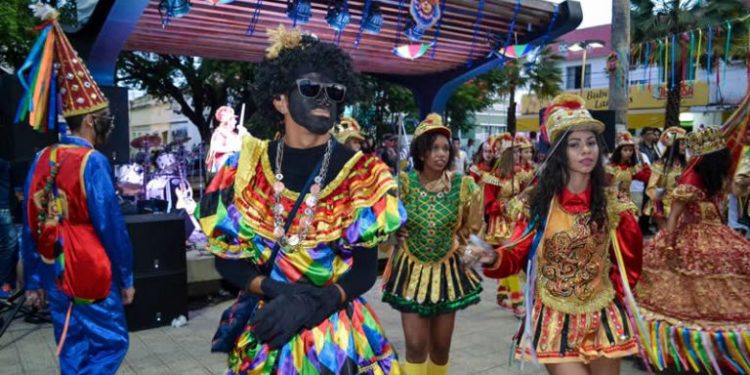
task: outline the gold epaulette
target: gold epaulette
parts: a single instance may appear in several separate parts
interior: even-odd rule
[[[528,219],[530,216],[530,202],[534,189],[532,185],[517,195],[509,201],[506,206],[506,214],[509,219],[514,221],[520,218]]]

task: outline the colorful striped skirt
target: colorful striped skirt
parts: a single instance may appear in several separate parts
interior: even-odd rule
[[[361,296],[312,329],[304,329],[287,343],[278,349],[270,350],[268,346],[259,342],[253,335],[250,326],[246,326],[229,355],[228,363],[229,369],[228,374],[257,375],[296,375],[361,374],[384,375],[389,374],[400,375],[401,371],[396,354],[384,334],[382,326],[374,312]]]
[[[638,345],[624,306],[615,299],[608,305],[598,311],[576,314],[567,314],[553,309],[542,304],[541,300],[537,299],[532,314],[532,339],[538,361],[543,364],[552,363],[582,362],[587,364],[599,358],[617,358],[629,356],[638,352]],[[519,338],[516,358],[530,360],[532,357],[529,349],[522,351]]]

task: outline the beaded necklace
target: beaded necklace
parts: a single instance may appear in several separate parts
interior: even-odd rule
[[[275,181],[273,185],[274,197],[274,203],[273,210],[274,216],[274,229],[273,234],[277,241],[290,253],[297,251],[301,243],[306,237],[313,220],[315,209],[318,203],[321,190],[321,185],[327,173],[333,148],[333,140],[329,139],[327,143],[326,149],[319,173],[314,179],[308,195],[305,199],[306,207],[300,220],[301,229],[298,234],[289,235],[284,229],[284,218],[283,220],[284,207],[281,201],[282,194],[285,187],[283,182],[284,176],[282,172],[282,167],[285,138],[282,137],[278,142],[275,164]]]

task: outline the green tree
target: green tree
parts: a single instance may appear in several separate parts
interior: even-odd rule
[[[257,137],[269,138],[276,132],[274,127],[251,118],[256,109],[250,90],[256,66],[248,63],[213,60],[193,57],[136,52],[123,52],[118,60],[117,73],[118,82],[135,89],[142,90],[156,98],[163,100],[172,100],[180,106],[180,110],[189,120],[195,124],[204,140],[211,139],[211,125],[215,120],[215,112],[221,106],[233,103],[237,109],[242,103],[246,103],[245,125]]]
[[[407,117],[416,119],[419,115],[417,106],[411,91],[404,87],[370,75],[361,75],[360,82],[362,95],[353,107],[352,115],[359,122],[366,134],[380,139],[383,134],[396,131],[393,125],[397,122],[398,114],[405,113]]]
[[[15,68],[21,65],[27,55],[32,44],[37,34],[34,30],[36,23],[28,7],[30,1],[26,0],[4,0],[0,5],[0,65],[4,65],[10,67]]]
[[[507,114],[507,121],[508,131],[515,135],[516,129],[516,105],[515,96],[518,89],[527,88],[542,101],[552,98],[560,92],[560,85],[562,81],[562,72],[558,65],[563,59],[547,46],[538,54],[534,55],[532,51],[533,61],[521,62],[524,60],[509,60],[504,68],[499,70],[499,81],[497,92],[500,96],[508,96],[509,102]]]
[[[503,81],[502,73],[503,69],[495,69],[487,73],[479,76],[461,85],[453,94],[447,103],[446,110],[447,123],[454,132],[466,132],[471,130],[475,126],[473,114],[484,110],[493,104],[496,98],[496,93]]]
[[[671,35],[677,35],[678,47],[688,31],[700,28],[705,30],[709,26],[715,28],[720,27],[724,29],[728,20],[733,20],[748,13],[748,7],[745,1],[741,0],[631,0],[631,41],[636,44],[670,37],[671,44]],[[665,127],[679,126],[679,115],[681,103],[682,65],[677,63],[673,72],[667,71],[667,82],[670,82],[665,118]],[[726,32],[716,33],[713,43],[714,50],[712,55],[715,61],[712,66],[719,68],[718,60],[724,53]],[[747,26],[743,21],[732,25],[732,39],[746,42]],[[688,53],[677,47],[675,57],[677,61],[681,61],[683,53]],[[707,43],[703,42],[703,48],[707,48]],[[705,49],[702,54],[706,56]],[[675,84],[671,85],[673,79]]]

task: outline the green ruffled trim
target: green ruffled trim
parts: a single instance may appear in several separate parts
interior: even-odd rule
[[[382,300],[392,306],[393,308],[402,312],[412,313],[416,313],[422,316],[426,316],[430,317],[461,310],[471,305],[477,304],[480,300],[480,295],[483,289],[479,285],[475,290],[465,295],[461,298],[453,301],[448,301],[436,304],[430,303],[419,304],[413,300],[408,300],[392,293],[388,292],[384,292]]]

